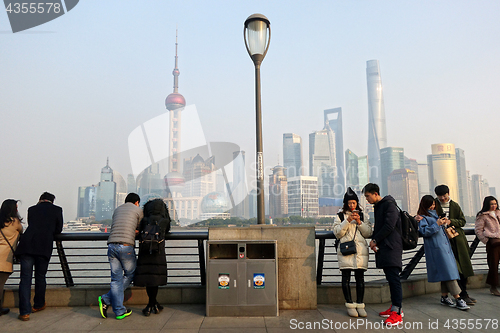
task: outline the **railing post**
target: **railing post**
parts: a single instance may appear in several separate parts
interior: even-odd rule
[[[321,285],[322,281],[322,276],[324,259],[325,247],[326,240],[324,238],[320,238],[322,239],[319,239],[318,260],[317,269],[317,285]]]
[[[56,239],[55,243],[61,266],[66,285],[66,287],[73,287],[74,285],[73,279],[71,273],[69,266],[62,243],[62,241]]]
[[[425,253],[424,247],[423,244],[415,255],[405,267],[405,269],[401,272],[400,277],[402,280],[406,280],[411,274]]]
[[[478,237],[476,236],[470,247],[470,257],[471,259],[473,255],[478,246],[480,241]]]
[[[203,244],[204,240],[202,239],[198,239],[198,243],[199,261],[201,285],[204,286],[206,285],[206,279],[205,260],[204,248]]]

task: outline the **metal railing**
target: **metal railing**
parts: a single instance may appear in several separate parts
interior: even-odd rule
[[[55,237],[55,246],[48,270],[47,277],[47,284],[69,287],[91,285],[109,285],[110,277],[110,269],[107,254],[107,240],[110,233],[63,233]],[[168,284],[190,284],[205,285],[205,248],[204,241],[208,239],[208,231],[176,231],[166,234],[166,251]],[[15,285],[19,283],[19,265],[14,265],[14,272],[10,277],[6,285]]]
[[[328,283],[341,282],[341,274],[338,267],[337,252],[334,246],[335,238],[333,231],[316,231],[316,238],[318,242],[317,259],[317,284]],[[412,274],[426,274],[425,259],[423,241],[421,236],[416,249],[403,252],[403,269],[400,276],[404,280],[408,279]],[[470,246],[470,255],[474,270],[487,269],[485,246],[475,235],[474,228],[463,228]],[[370,251],[369,256],[369,263],[367,272],[365,274],[365,280],[371,281],[385,278],[383,272],[375,267],[375,257],[374,253]]]
[[[47,276],[47,284],[71,287],[75,286],[96,285],[108,285],[110,280],[110,270],[107,255],[107,245],[108,233],[62,233],[56,237],[55,245]],[[208,238],[208,231],[174,231],[166,235],[167,276],[169,285],[186,284],[205,285],[206,278],[205,261],[205,242]],[[338,268],[337,252],[334,247],[335,236],[332,231],[316,230],[317,252],[317,284],[341,282],[341,274]],[[402,279],[406,279],[412,274],[426,274],[423,238],[420,236],[417,248],[403,253],[403,270],[401,274]],[[485,246],[475,237],[473,228],[464,229],[470,244],[471,256],[474,269],[487,269]],[[378,280],[384,278],[383,272],[375,267],[374,253],[370,253],[369,260],[369,268],[365,275],[366,281]],[[7,281],[7,285],[17,285],[19,281],[19,265],[14,265],[14,272]]]

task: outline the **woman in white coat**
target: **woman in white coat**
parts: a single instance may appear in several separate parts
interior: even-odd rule
[[[364,295],[364,273],[368,267],[368,259],[369,253],[366,239],[372,235],[373,230],[367,216],[364,215],[359,204],[359,198],[349,186],[343,200],[343,207],[336,216],[333,227],[333,231],[338,241],[336,245],[355,240],[356,253],[348,255],[343,255],[340,250],[340,245],[338,249],[338,262],[342,275],[342,288],[346,303],[345,303],[349,316],[354,317],[366,317],[367,315],[363,301]],[[350,285],[351,272],[354,271],[356,282],[356,303],[352,301]]]

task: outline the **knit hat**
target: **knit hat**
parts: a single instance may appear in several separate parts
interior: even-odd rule
[[[350,200],[354,200],[359,203],[359,199],[355,192],[349,187],[348,188],[345,195],[344,196],[343,203],[346,204]]]

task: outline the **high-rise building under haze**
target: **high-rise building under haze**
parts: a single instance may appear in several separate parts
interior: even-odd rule
[[[342,197],[346,190],[346,168],[344,160],[343,132],[342,117],[342,107],[332,109],[324,110],[324,121],[328,123],[330,128],[334,131],[335,135],[335,145],[336,159],[335,163],[336,171],[335,186],[338,187],[338,193],[337,197]]]
[[[286,217],[288,214],[288,199],[287,178],[285,174],[283,166],[277,165],[272,170],[273,173],[269,176],[269,215],[273,218],[277,218]]]
[[[388,178],[388,192],[396,201],[401,209],[406,211],[413,215],[417,214],[419,204],[418,175],[415,171],[405,168],[392,171]]]
[[[318,189],[319,197],[334,197],[335,188],[336,166],[335,134],[329,126],[328,122],[326,122],[323,130],[314,132],[309,135],[309,175],[318,178]],[[339,189],[338,193],[343,195],[343,189]]]
[[[432,144],[432,154],[427,155],[428,165],[430,193],[434,194],[434,188],[438,185],[444,184],[448,186],[450,190],[449,194],[451,199],[461,204],[458,185],[457,168],[456,163],[455,148],[454,144],[448,143],[443,143],[439,144]]]
[[[474,216],[470,206],[469,194],[468,185],[466,165],[464,150],[456,147],[455,151],[457,168],[457,175],[459,194],[459,202],[465,216]]]
[[[388,147],[380,149],[381,169],[381,179],[379,183],[382,197],[383,196],[390,194],[388,187],[388,179],[390,175],[394,170],[403,169],[405,168],[404,163],[404,149],[400,147]]]
[[[238,203],[234,207],[232,215],[236,217],[247,218],[249,217],[248,209],[247,186],[245,172],[245,151],[234,151],[233,154],[233,178],[231,194],[231,198],[232,202]]]
[[[301,176],[288,179],[288,216],[314,217],[319,214],[318,185],[317,177],[304,176]]]
[[[355,187],[359,187],[359,180],[358,159],[359,159],[357,155],[353,153],[349,148],[345,152],[346,177],[346,186],[349,187],[353,188]]]
[[[100,181],[97,187],[96,196],[96,212],[95,217],[96,221],[111,219],[113,212],[116,207],[116,184],[113,180],[113,170],[109,166],[109,160],[108,158],[106,166],[101,169],[101,174]]]
[[[283,133],[283,165],[286,169],[286,174],[288,178],[304,175],[303,171],[302,148],[302,140],[300,136],[296,134],[292,133]]]
[[[369,176],[369,170],[368,159],[367,155],[362,156],[358,157],[358,173],[359,185],[361,189],[368,183],[369,183],[369,179],[368,174]]]
[[[369,180],[370,182],[379,184],[381,179],[380,149],[385,148],[387,144],[386,121],[381,78],[379,62],[378,60],[368,60],[366,70],[367,80],[368,104],[368,118],[369,122],[368,127],[368,153],[369,175]]]

